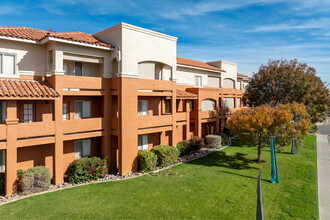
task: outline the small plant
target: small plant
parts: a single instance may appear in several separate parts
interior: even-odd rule
[[[217,135],[207,135],[205,139],[206,139],[207,147],[211,148],[216,149],[221,147],[221,136]]]
[[[49,189],[49,188],[51,184],[51,176],[49,168],[48,168],[44,166],[36,166],[25,171],[19,170],[17,172],[18,181],[17,179],[18,190],[24,192],[38,192],[43,191]]]
[[[165,167],[173,164],[177,162],[178,157],[179,153],[178,149],[174,147],[166,145],[158,145],[151,149],[151,152],[155,153],[157,156],[157,165],[163,167]]]
[[[185,155],[189,154],[190,150],[190,142],[187,140],[182,140],[184,141],[180,141],[177,145],[178,146],[176,146],[179,151],[180,154],[178,155],[181,157]]]
[[[0,173],[0,195],[3,195],[5,192],[5,173]]]
[[[189,153],[194,152],[204,147],[205,145],[204,140],[203,138],[195,137],[191,137],[191,139],[189,141],[191,146],[189,147],[191,148]]]
[[[157,155],[154,153],[149,151],[143,150],[139,150],[138,153],[138,166],[140,171],[142,172],[146,172],[150,171],[155,170],[155,169],[157,162]]]
[[[73,184],[82,182],[86,182],[97,179],[102,178],[108,173],[107,161],[106,158],[102,159],[98,157],[93,157],[89,158],[85,157],[74,161],[70,164],[68,168],[66,173],[68,182]]]
[[[221,145],[223,146],[229,143],[227,142],[228,138],[228,137],[225,133],[219,132],[215,133],[213,133],[213,135],[217,135],[221,136]]]

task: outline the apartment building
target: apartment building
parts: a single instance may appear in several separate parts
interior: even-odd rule
[[[153,31],[123,23],[114,26],[92,35],[80,32],[51,32],[25,27],[0,27],[0,172],[6,172],[6,194],[9,195],[16,191],[16,173],[18,169],[26,169],[39,165],[48,166],[55,184],[63,183],[66,169],[71,162],[78,158],[86,156],[107,157],[111,171],[124,175],[137,170],[137,154],[139,149],[151,149],[154,145],[167,144],[175,146],[177,142],[195,136],[201,136],[222,130],[226,119],[232,112],[243,106],[243,91],[248,81],[248,77],[237,72],[237,64],[224,61],[204,62],[177,57],[176,52],[177,38]]]

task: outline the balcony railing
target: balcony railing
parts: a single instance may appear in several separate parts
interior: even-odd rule
[[[143,128],[158,127],[163,126],[172,125],[172,115],[162,115],[160,116],[139,116],[138,119],[138,128]]]
[[[0,140],[5,140],[7,135],[6,125],[4,124],[0,124]]]
[[[29,138],[33,137],[50,136],[55,134],[55,123],[54,121],[51,121],[47,122],[41,122],[23,123],[19,123],[17,127],[18,128],[17,132],[17,138]]]
[[[104,127],[103,125],[104,121],[102,117],[98,117],[100,118],[91,118],[79,119],[63,121],[63,133],[67,134],[70,133],[86,132],[91,131],[99,131],[103,129]]]

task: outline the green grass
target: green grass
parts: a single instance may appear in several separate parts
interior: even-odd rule
[[[255,219],[256,209],[256,190],[258,170],[262,170],[262,190],[264,214],[265,219],[318,219],[317,188],[316,151],[316,136],[308,136],[304,141],[304,146],[300,148],[297,155],[291,155],[289,147],[284,153],[277,153],[277,160],[279,184],[270,184],[270,155],[269,148],[263,149],[262,154],[262,163],[256,164],[257,150],[246,146],[240,147],[234,145],[203,158],[192,162],[176,166],[167,171],[124,181],[93,184],[36,196],[5,205],[0,208],[1,219],[19,218],[24,219],[96,219],[112,218],[121,219],[188,219]]]

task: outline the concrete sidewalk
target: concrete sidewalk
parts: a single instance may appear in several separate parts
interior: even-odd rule
[[[330,151],[327,134],[322,133],[324,134],[317,134],[317,158],[318,180],[318,187],[319,207],[319,219],[323,220],[328,219],[330,219]]]

